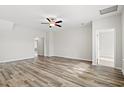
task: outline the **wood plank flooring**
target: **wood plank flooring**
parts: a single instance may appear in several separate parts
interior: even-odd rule
[[[31,59],[13,62],[5,63],[0,63],[0,86],[3,87],[82,87],[80,86],[85,87],[109,87],[124,86],[124,77],[121,72],[122,71],[113,68],[102,66],[92,66],[90,62],[78,60],[68,59],[56,57],[50,57],[52,58],[44,57],[39,57],[36,59]]]

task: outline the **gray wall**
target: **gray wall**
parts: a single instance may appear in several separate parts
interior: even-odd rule
[[[3,20],[0,20],[0,26],[1,24],[0,29],[0,62],[6,62],[15,60],[19,60],[23,59],[30,58],[34,57],[34,38],[37,37],[43,37],[43,32],[41,31],[37,31],[33,29],[26,28],[16,24],[15,25],[11,22]]]
[[[68,29],[64,29],[63,31],[56,31],[53,33],[54,39],[54,55],[57,56],[71,58],[80,59],[87,60],[91,61],[92,59],[92,26],[90,22],[89,24],[88,24],[83,27],[84,26],[75,28],[73,26],[72,30],[71,27],[67,30]]]

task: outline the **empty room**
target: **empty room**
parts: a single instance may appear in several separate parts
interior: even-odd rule
[[[0,87],[124,87],[124,5],[0,5]]]

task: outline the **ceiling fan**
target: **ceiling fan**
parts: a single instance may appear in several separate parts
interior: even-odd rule
[[[40,24],[49,24],[49,26],[50,28],[55,26],[62,27],[62,26],[58,24],[62,23],[62,20],[56,21],[56,19],[54,18],[46,18],[46,19],[48,22],[47,23],[43,22]]]

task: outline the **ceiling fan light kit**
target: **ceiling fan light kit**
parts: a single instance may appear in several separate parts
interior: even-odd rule
[[[62,23],[62,20],[56,21],[56,19],[54,18],[47,18],[45,19],[49,22],[47,23],[40,23],[43,24],[49,24],[50,29],[51,28],[57,26],[58,27],[62,27],[62,26],[58,24]]]

